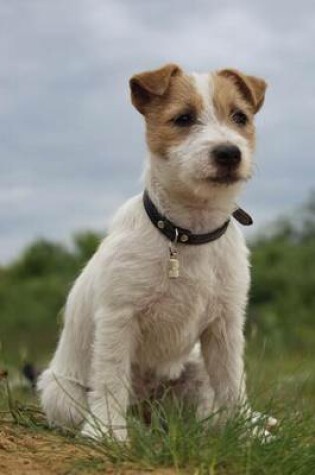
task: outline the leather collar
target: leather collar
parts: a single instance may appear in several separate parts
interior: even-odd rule
[[[187,229],[179,227],[160,213],[152,201],[146,189],[143,195],[143,203],[147,214],[153,225],[165,236],[172,242],[179,242],[183,244],[196,245],[208,243],[219,239],[226,231],[230,222],[230,218],[220,227],[211,232],[202,234],[194,234]],[[232,216],[243,225],[251,225],[253,222],[252,218],[241,208],[237,208],[233,213]]]

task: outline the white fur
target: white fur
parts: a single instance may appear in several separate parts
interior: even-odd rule
[[[248,261],[248,253],[243,237],[235,223],[231,222],[225,235],[216,241],[205,245],[195,246],[178,245],[178,256],[180,263],[180,276],[177,280],[168,278],[169,242],[153,226],[146,215],[140,195],[129,200],[118,212],[107,237],[74,284],[67,301],[64,328],[55,354],[48,369],[42,374],[39,383],[42,405],[50,423],[77,426],[84,422],[81,433],[93,437],[112,430],[118,438],[126,439],[125,415],[128,405],[138,397],[134,387],[134,377],[141,378],[148,373],[159,379],[176,379],[189,364],[194,368],[193,375],[202,383],[193,385],[193,394],[199,416],[204,417],[223,405],[233,408],[240,401],[245,401],[245,388],[243,358],[244,340],[243,332],[244,316],[250,279]],[[195,77],[197,88],[204,100],[204,114],[200,123],[183,143],[169,151],[169,161],[150,155],[146,171],[146,186],[152,199],[161,211],[176,223],[195,232],[207,232],[223,224],[235,207],[235,201],[241,185],[219,186],[202,181],[205,176],[214,173],[214,166],[209,159],[209,146],[227,140],[238,145],[242,152],[241,172],[246,179],[250,173],[251,159],[248,144],[240,135],[215,119],[211,99],[211,76]],[[85,390],[87,386],[92,390],[87,394]],[[86,417],[87,408],[91,413]]]

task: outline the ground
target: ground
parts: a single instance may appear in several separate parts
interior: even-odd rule
[[[40,411],[35,393],[29,387],[15,388],[15,377],[11,381],[11,386],[4,379],[0,384],[0,475],[51,475],[111,473],[138,475],[148,473],[166,475],[178,473],[198,475],[208,474],[213,475],[310,475],[315,473],[315,420],[314,416],[315,380],[312,357],[308,358],[304,355],[285,354],[260,358],[249,357],[247,361],[250,398],[257,409],[275,416],[279,419],[279,426],[270,442],[266,443],[260,438],[253,437],[242,414],[238,414],[222,432],[215,432],[210,421],[196,422],[194,415],[173,407],[152,407],[153,415],[151,426],[146,426],[138,416],[130,415],[130,441],[128,445],[121,445],[112,440],[104,440],[100,443],[87,442],[74,433],[64,433],[50,429]]]
[[[89,474],[100,473],[104,474],[123,473],[127,475],[140,475],[149,473],[153,475],[172,475],[176,472],[172,469],[143,470],[143,469],[127,467],[116,467],[112,465],[93,448],[68,442],[63,438],[53,433],[41,433],[10,423],[5,423],[1,426],[0,433],[0,471],[1,475],[52,475]]]
[[[0,431],[0,473],[3,475],[9,475],[13,474],[22,475],[26,474],[39,475],[65,474],[76,473],[76,467],[81,461],[83,465],[85,461],[90,462],[93,458],[93,451],[86,452],[82,447],[66,444],[53,434],[44,434],[32,431],[28,429],[11,424],[3,424]],[[90,473],[87,471],[82,471],[82,473]]]

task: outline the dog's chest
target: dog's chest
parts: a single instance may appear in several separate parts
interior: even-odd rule
[[[141,336],[138,351],[139,359],[145,358],[148,366],[154,366],[156,362],[167,361],[179,359],[189,353],[202,332],[209,323],[215,316],[216,300],[220,298],[220,288],[222,288],[221,274],[216,271],[223,266],[221,252],[214,252],[213,248],[206,247],[202,248],[189,248],[185,246],[178,250],[179,273],[178,278],[169,278],[169,262],[168,255],[162,255],[157,258],[155,266],[154,286],[143,302],[143,306],[137,317]]]

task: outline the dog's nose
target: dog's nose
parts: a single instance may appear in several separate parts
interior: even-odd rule
[[[236,146],[231,144],[221,144],[213,148],[211,154],[217,164],[223,166],[235,167],[240,163],[241,159],[241,153],[240,149]]]

